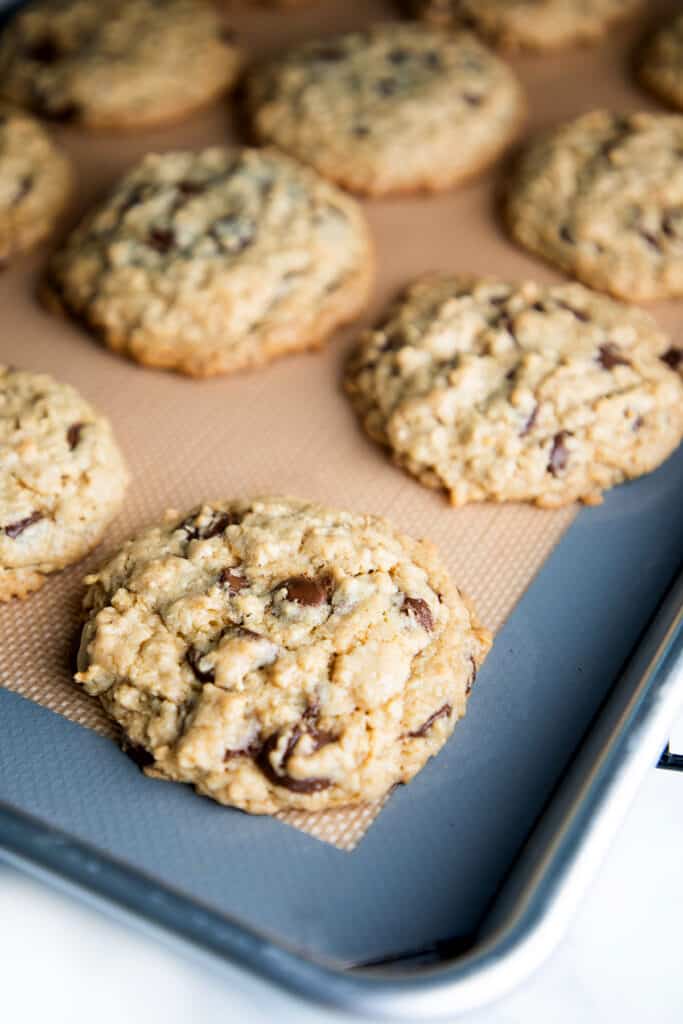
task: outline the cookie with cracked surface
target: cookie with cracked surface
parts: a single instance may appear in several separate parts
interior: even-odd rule
[[[147,365],[170,368],[196,376],[207,376],[261,364],[278,355],[319,345],[336,327],[356,316],[363,309],[371,284],[373,264],[369,235],[359,204],[310,170],[276,151],[217,147],[198,152],[176,152],[147,156],[77,228],[51,262],[46,294],[85,323],[111,347]]]
[[[257,67],[247,80],[247,105],[257,138],[273,143],[315,167],[321,174],[354,191],[374,195],[450,188],[493,162],[517,133],[526,110],[521,88],[511,70],[472,35],[446,33],[413,24],[382,24],[371,29],[305,43]]]
[[[490,636],[444,570],[432,545],[400,535],[387,521],[371,515],[357,515],[290,498],[269,497],[207,504],[184,516],[170,513],[165,522],[128,542],[117,556],[87,580],[86,615],[76,679],[121,726],[129,742],[147,753],[149,775],[193,784],[201,794],[253,813],[271,813],[290,808],[316,810],[378,798],[398,782],[408,782],[445,743],[463,712],[476,672],[490,645]]]
[[[641,82],[661,99],[673,106],[683,109],[683,13],[659,28],[647,42],[640,55],[638,72]]]
[[[0,104],[0,265],[4,265],[18,251],[23,251],[42,241],[51,231],[66,202],[70,190],[71,176],[69,164],[37,121],[20,111]]]
[[[629,16],[643,5],[643,0],[409,0],[407,6],[414,14],[428,22],[445,27],[468,28],[476,31],[493,44],[511,50],[543,51],[593,43],[602,38],[612,24]]]
[[[683,295],[683,115],[639,113],[622,116],[598,110],[582,116],[532,141],[521,157],[509,183],[505,212],[511,233],[522,245],[590,286],[632,302]]]
[[[46,576],[80,559],[97,544],[122,503],[129,476],[109,424],[75,389],[46,375],[0,367],[0,602],[27,595],[44,584]]]
[[[232,86],[240,69],[241,55],[231,31],[209,0],[38,0],[18,10],[0,37],[0,94],[48,118],[92,128],[128,129],[179,120]]]
[[[369,435],[392,450],[396,462],[426,485],[448,491],[453,505],[485,501],[527,501],[553,508],[576,500],[598,504],[605,489],[653,470],[671,454],[683,436],[683,385],[669,366],[670,341],[647,313],[589,291],[579,284],[548,286],[532,283],[516,284],[449,274],[429,275],[410,286],[379,327],[366,333],[347,364],[346,389]]]

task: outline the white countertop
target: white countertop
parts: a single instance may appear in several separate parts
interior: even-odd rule
[[[0,863],[0,1019],[11,1024],[185,1024],[191,1021],[203,1024],[316,1024],[344,1018],[302,1005],[237,970],[213,971],[163,946],[159,941],[114,920]],[[538,1021],[566,1024],[618,1021],[622,1024],[680,1024],[683,1008],[683,773],[652,770],[649,774],[619,836],[561,946],[534,977],[496,1005],[458,1019],[479,1024],[533,1024]],[[683,751],[683,721],[676,736],[677,749]]]

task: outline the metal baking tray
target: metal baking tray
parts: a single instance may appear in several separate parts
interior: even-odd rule
[[[658,759],[683,700],[683,525],[683,449],[654,474],[609,493],[602,507],[582,510],[501,629],[454,738],[408,787],[397,789],[354,853],[345,853],[272,819],[255,819],[199,799],[187,788],[148,780],[110,741],[0,687],[0,855],[222,962],[238,963],[306,998],[361,1014],[413,1021],[455,1014],[496,998],[534,968],[558,940],[643,776]],[[544,82],[561,58],[553,56],[529,71],[540,119],[559,119],[573,112],[574,88],[551,98]],[[477,255],[480,269],[504,258],[511,275],[548,272],[489,233]],[[412,207],[389,201],[381,213],[414,242]],[[567,78],[584,90],[581,55],[567,57]],[[449,255],[437,229],[429,261],[437,265]],[[482,212],[489,195],[472,187],[472,216]],[[614,75],[605,86],[602,102],[620,101]],[[86,358],[86,345],[74,342],[63,358]],[[104,140],[100,164],[119,158]],[[339,3],[339,20],[358,12]],[[676,308],[661,311],[671,327]],[[615,47],[605,60],[624,60]]]
[[[683,451],[654,474],[611,494],[601,508],[582,511],[498,636],[457,736],[409,787],[398,790],[353,854],[341,852],[277,822],[224,811],[182,788],[146,780],[111,742],[9,692],[0,689],[0,849],[10,861],[126,912],[221,961],[236,962],[302,996],[358,1013],[412,1021],[456,1014],[497,997],[537,966],[558,940],[647,769],[656,762],[683,701],[683,575],[671,577],[683,554],[680,514],[683,477]]]

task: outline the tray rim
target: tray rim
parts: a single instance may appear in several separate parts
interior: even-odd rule
[[[580,745],[566,773],[546,805],[485,918],[471,949],[436,966],[415,968],[400,975],[385,969],[345,968],[295,952],[137,870],[11,806],[0,801],[0,858],[168,940],[225,965],[238,965],[302,998],[336,1009],[377,1018],[414,1021],[450,1017],[495,1001],[535,971],[560,941],[586,888],[595,874],[648,768],[655,765],[668,738],[668,732],[683,704],[683,571],[679,571]]]

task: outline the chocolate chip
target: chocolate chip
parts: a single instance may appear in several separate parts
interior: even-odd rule
[[[640,430],[642,426],[644,421],[642,417],[638,415],[633,422],[632,427],[632,431],[636,432]]]
[[[317,792],[327,789],[331,784],[330,780],[323,778],[316,778],[300,779],[294,778],[287,773],[287,766],[295,751],[298,742],[307,731],[296,725],[293,730],[286,746],[280,765],[280,770],[276,770],[272,763],[270,755],[276,748],[280,740],[280,733],[275,733],[266,740],[256,760],[257,765],[266,778],[274,784],[294,792],[304,794]]]
[[[578,310],[564,301],[558,300],[557,303],[558,307],[569,312],[578,320],[582,322],[588,322],[590,318],[589,314],[582,310]]]
[[[184,196],[190,197],[202,194],[206,189],[205,183],[200,182],[196,182],[189,180],[182,180],[176,185],[177,190]]]
[[[230,513],[221,513],[210,523],[199,532],[199,538],[204,540],[211,539],[223,533],[229,526],[233,524],[233,520]]]
[[[566,225],[562,225],[559,231],[560,238],[564,241],[570,244],[575,244],[575,239],[568,225],[564,224]]]
[[[155,761],[154,755],[147,751],[143,746],[126,741],[122,745],[122,752],[142,770],[147,767],[152,765]]]
[[[483,101],[483,97],[481,95],[470,93],[465,93],[462,97],[467,104],[474,107],[480,106]]]
[[[199,513],[195,512],[176,527],[185,531],[188,541],[200,539],[203,540],[211,539],[224,532],[227,527],[240,522],[241,518],[233,513],[218,513],[206,524],[200,527],[197,523],[197,517]]]
[[[548,465],[548,471],[556,478],[563,472],[567,465],[569,457],[569,452],[564,443],[565,438],[570,434],[566,431],[560,431],[555,436],[553,440],[553,445],[550,453]]]
[[[472,690],[477,677],[477,665],[475,659],[471,654],[469,658],[471,666],[471,671],[470,676],[468,682],[466,686],[466,696],[469,696]]]
[[[536,422],[538,413],[538,404],[536,404],[526,421],[523,428],[520,433],[521,438],[528,435],[533,428]]]
[[[204,683],[212,683],[215,679],[215,671],[213,667],[207,670],[201,669],[200,664],[205,655],[198,651],[194,646],[190,646],[187,650],[185,657],[193,672],[198,681]]]
[[[15,539],[21,535],[27,529],[44,518],[43,513],[35,510],[32,514],[22,519],[9,524],[3,527],[5,534],[11,539]]]
[[[287,600],[306,606],[318,606],[326,602],[329,598],[333,585],[331,578],[327,576],[314,579],[304,576],[299,576],[288,579],[279,584],[276,589],[285,588],[287,592]]]
[[[629,360],[624,357],[617,346],[612,343],[607,343],[599,347],[597,360],[605,370],[610,370],[618,365],[622,365],[631,366]]]
[[[68,429],[66,435],[69,448],[72,450],[76,448],[80,441],[84,424],[80,422],[72,424]]]
[[[367,125],[358,124],[353,127],[353,134],[359,138],[368,136],[370,133],[370,129]]]
[[[57,61],[62,55],[61,49],[55,37],[49,34],[46,34],[27,46],[24,50],[25,55],[30,59],[43,64],[51,64]]]
[[[441,69],[442,65],[440,54],[435,51],[428,51],[424,56],[424,62],[426,66],[433,70]]]
[[[221,571],[218,578],[218,583],[227,589],[230,596],[234,595],[249,585],[249,581],[243,576],[229,568]]]
[[[82,107],[77,103],[73,101],[65,101],[63,104],[55,106],[48,106],[44,113],[53,120],[64,123],[73,122],[79,120],[82,114]]]
[[[397,84],[395,80],[391,78],[384,78],[377,81],[376,86],[376,91],[382,96],[390,96],[395,94],[397,90]]]
[[[660,359],[673,370],[677,370],[683,360],[683,350],[672,346],[664,354],[660,356]]]
[[[436,722],[438,720],[443,717],[449,717],[452,712],[452,707],[449,703],[445,703],[427,719],[419,729],[406,733],[409,738],[420,738],[425,736]]]
[[[314,51],[313,55],[314,59],[325,62],[336,62],[344,59],[345,55],[345,52],[342,48],[330,45],[321,47]]]
[[[420,598],[411,597],[406,595],[404,598],[401,610],[406,614],[413,616],[416,620],[427,632],[431,632],[434,627],[434,623],[432,613],[427,602]]]
[[[658,239],[655,235],[650,232],[641,229],[638,233],[646,241],[649,246],[657,251],[661,251],[661,247],[660,243]]]
[[[157,228],[151,228],[147,239],[148,245],[160,253],[164,254],[170,251],[175,243],[175,236],[173,231],[169,229]]]

